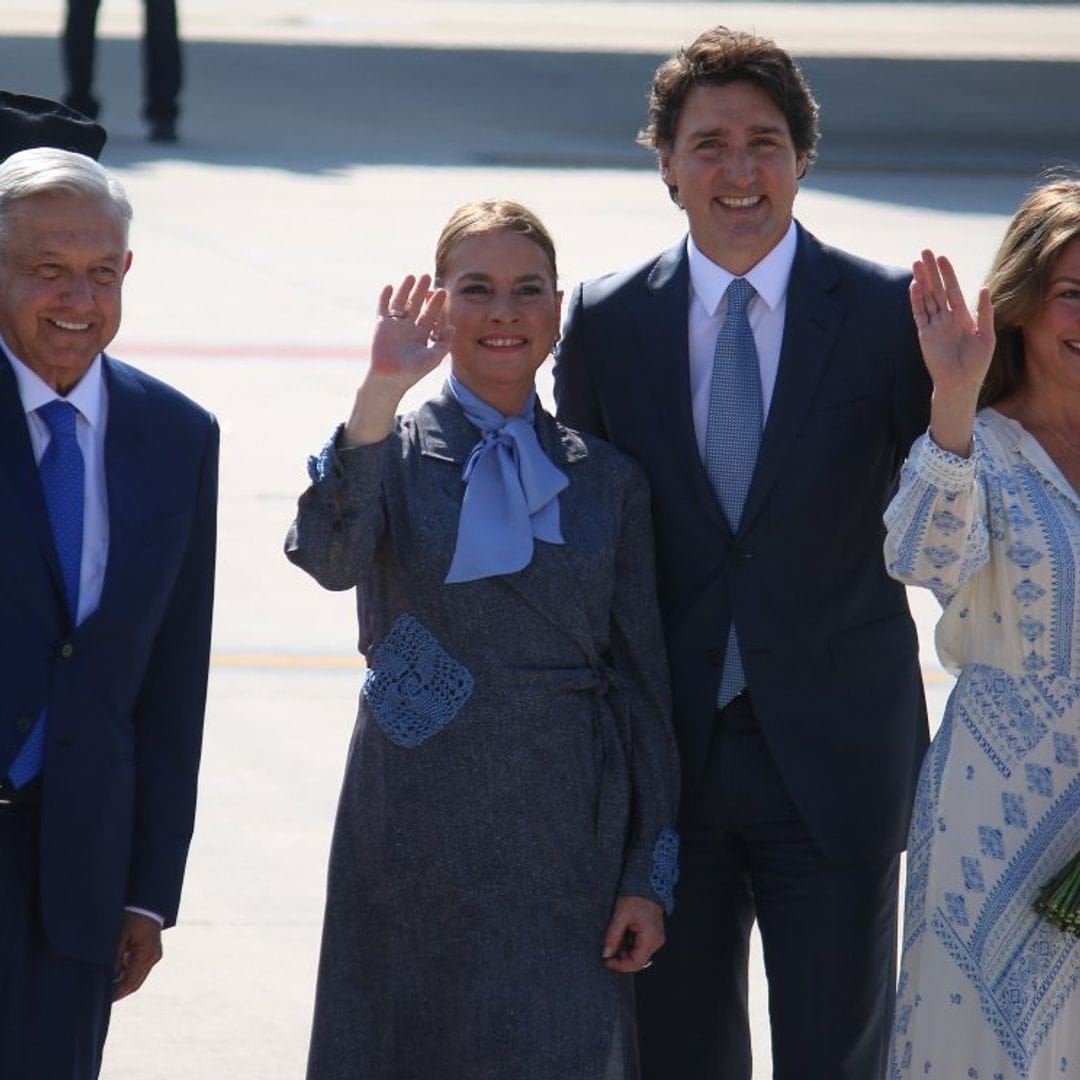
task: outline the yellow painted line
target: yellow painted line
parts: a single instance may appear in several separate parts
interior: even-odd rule
[[[226,667],[246,667],[288,669],[363,669],[365,665],[360,657],[325,655],[218,653],[213,653],[211,657],[211,665]]]
[[[941,685],[950,685],[955,682],[955,677],[945,671],[934,669],[931,670],[923,669],[922,674],[923,681],[928,684]]]

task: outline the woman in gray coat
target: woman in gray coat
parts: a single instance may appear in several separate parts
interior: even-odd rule
[[[356,589],[360,646],[368,664],[334,832],[308,1080],[621,1080],[638,1076],[631,979],[663,942],[663,908],[671,909],[676,870],[677,761],[669,720],[666,664],[656,603],[647,487],[639,468],[608,445],[558,424],[535,399],[534,376],[557,336],[560,305],[553,246],[541,222],[517,203],[470,203],[453,214],[438,243],[434,292],[426,275],[383,290],[368,371],[347,421],[310,465],[311,480],[285,544],[288,557],[329,589]],[[443,392],[410,415],[394,416],[404,393],[450,351],[453,371]]]

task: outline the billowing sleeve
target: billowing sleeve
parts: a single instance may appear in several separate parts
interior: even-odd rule
[[[395,438],[393,434],[378,443],[344,449],[340,446],[343,425],[338,427],[320,453],[309,458],[308,467],[311,484],[299,499],[297,515],[289,529],[285,543],[285,553],[289,560],[307,572],[328,590],[345,590],[355,586],[371,563],[375,549],[385,528],[385,505],[381,494],[384,475]]]
[[[980,479],[979,461],[986,452],[976,429],[972,454],[965,459],[937,447],[928,432],[916,441],[902,471],[899,489],[885,513],[886,530],[885,555],[888,574],[906,584],[930,588],[943,606],[989,559],[986,489]]]
[[[658,902],[670,913],[674,903],[674,888],[678,874],[678,836],[674,828],[679,796],[679,763],[672,725],[668,668],[657,599],[648,486],[643,474],[635,468],[628,488],[625,513],[616,561],[616,578],[612,610],[612,648],[614,667],[628,702],[632,743],[633,820],[619,890],[620,895],[641,896]]]

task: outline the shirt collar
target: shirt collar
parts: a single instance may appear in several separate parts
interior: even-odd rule
[[[63,400],[73,405],[92,428],[96,429],[101,423],[104,411],[104,397],[105,387],[101,354],[97,355],[86,372],[66,396],[61,396],[16,355],[0,335],[0,347],[11,361],[21,402],[25,413],[29,414],[53,400]]]
[[[770,310],[775,310],[784,299],[797,248],[797,229],[793,219],[784,236],[761,260],[744,275]],[[691,286],[696,297],[710,315],[715,314],[734,275],[711,260],[697,247],[691,234],[687,241]]]

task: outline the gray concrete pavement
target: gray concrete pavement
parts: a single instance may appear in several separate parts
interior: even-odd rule
[[[453,206],[484,194],[520,198],[542,214],[558,241],[563,285],[635,261],[668,245],[683,227],[644,153],[633,147],[647,81],[658,56],[718,18],[773,34],[802,57],[823,101],[823,159],[798,196],[797,213],[809,228],[832,242],[881,261],[904,264],[927,243],[952,254],[971,288],[982,278],[1005,221],[1042,163],[1080,154],[1063,81],[1080,48],[1073,10],[1010,5],[467,3],[374,4],[361,0],[189,0],[183,7],[189,49],[181,145],[167,149],[144,144],[138,117],[137,0],[113,0],[102,5],[102,89],[111,136],[105,159],[127,185],[136,213],[124,325],[113,351],[182,387],[219,414],[223,429],[219,585],[200,807],[180,923],[166,935],[166,958],[144,990],[115,1010],[105,1080],[292,1080],[302,1075],[313,987],[329,829],[361,673],[350,596],[324,593],[285,563],[279,547],[304,479],[304,460],[347,409],[364,362],[376,296],[383,282],[428,265],[435,235]],[[0,82],[15,89],[55,95],[61,90],[55,36],[62,12],[58,1],[0,0]],[[949,684],[932,652],[933,602],[915,595],[931,707],[938,716]],[[756,968],[754,1020],[759,1080],[770,1074],[763,983]]]

